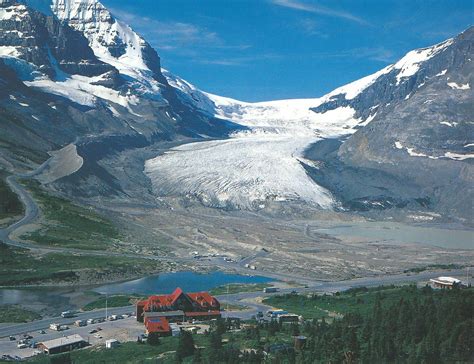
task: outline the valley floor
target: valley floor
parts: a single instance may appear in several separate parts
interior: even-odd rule
[[[470,265],[474,257],[474,250],[469,249],[469,240],[474,233],[468,230],[448,230],[432,226],[440,234],[444,233],[447,241],[425,234],[426,227],[401,224],[380,224],[376,222],[367,222],[357,217],[329,212],[301,212],[298,219],[272,216],[250,212],[217,210],[195,205],[183,207],[168,200],[167,208],[153,209],[107,205],[107,209],[120,225],[127,226],[128,234],[134,236],[133,244],[137,250],[161,249],[177,259],[190,258],[196,251],[200,257],[193,259],[194,265],[215,266],[225,269],[256,274],[280,274],[288,279],[304,277],[319,280],[336,280],[384,274],[393,274],[411,270]],[[338,233],[334,226],[349,229],[353,226],[358,235]],[[211,255],[226,255],[234,261],[227,262]],[[364,226],[371,234],[363,235]],[[247,268],[251,265],[255,266],[256,272]]]
[[[17,248],[29,249],[43,258],[31,257],[36,265],[53,253],[69,263],[73,260],[86,262],[97,261],[113,267],[125,260],[134,268],[130,270],[104,273],[103,267],[73,265],[80,272],[99,269],[99,274],[85,274],[89,284],[100,276],[100,282],[138,276],[137,263],[148,268],[142,274],[180,269],[210,270],[215,268],[242,273],[266,275],[281,280],[337,280],[398,273],[406,271],[436,268],[456,268],[470,265],[474,257],[474,250],[469,249],[474,236],[473,230],[443,229],[439,226],[426,225],[430,228],[398,223],[368,222],[361,216],[303,207],[297,204],[279,204],[277,209],[268,208],[258,212],[208,208],[199,203],[175,197],[158,198],[156,203],[139,204],[127,199],[87,201],[88,209],[46,192],[35,183],[9,178],[10,183],[26,204],[25,218],[7,229],[0,230],[0,237],[4,242]],[[55,277],[60,280],[65,273],[60,270],[52,270],[49,265],[47,280]],[[71,272],[67,270],[67,284],[78,284],[82,279],[70,281]],[[34,176],[35,171],[22,178]],[[30,282],[19,280],[18,285]],[[78,256],[88,256],[87,260]]]

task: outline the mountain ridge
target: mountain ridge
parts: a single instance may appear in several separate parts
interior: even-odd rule
[[[10,146],[0,156],[11,165],[28,165],[28,158],[20,162],[15,147],[26,143],[23,134],[33,131],[38,142],[37,149],[46,152],[59,149],[76,139],[88,145],[93,138],[100,143],[110,143],[110,137],[121,139],[111,154],[121,153],[128,148],[142,150],[140,159],[152,184],[153,194],[160,196],[171,191],[178,198],[194,198],[213,207],[261,209],[277,202],[312,200],[318,205],[358,211],[403,208],[434,210],[450,216],[461,216],[465,220],[472,216],[472,208],[461,202],[449,203],[454,197],[448,190],[449,182],[459,174],[456,190],[472,195],[472,154],[470,150],[472,85],[472,48],[474,28],[470,28],[456,37],[433,46],[412,51],[396,63],[318,98],[248,103],[203,92],[190,83],[161,68],[159,54],[127,25],[119,21],[98,0],[28,0],[24,1],[2,0],[0,4],[0,29],[9,35],[0,41],[0,77],[6,86],[0,100],[0,119],[7,120],[12,112],[22,123],[5,122],[6,142]],[[160,140],[200,140],[208,138],[229,139],[247,155],[245,180],[239,181],[240,176],[228,175],[228,168],[220,168],[221,186],[210,185],[212,163],[203,164],[200,171],[193,170],[193,151],[188,164],[181,165],[182,148],[154,159],[144,150]],[[94,185],[106,183],[111,193],[128,194],[123,188],[131,183],[115,177],[106,155],[93,156],[79,145],[78,151],[85,164],[72,174],[52,183],[72,191],[75,178]],[[263,154],[275,153],[265,164],[288,160],[287,168],[295,174],[278,187],[278,175],[272,169],[257,177],[263,170],[256,156],[248,154],[246,148],[260,149]],[[423,123],[416,123],[417,107],[428,101],[428,97],[442,102],[444,106],[425,110]],[[214,160],[215,155],[203,155],[216,163],[229,163],[229,169],[241,164],[236,156]],[[326,139],[337,139],[330,152],[320,153],[314,143],[324,149]],[[398,124],[424,137],[409,140]],[[418,163],[431,178],[422,178],[415,172]],[[167,170],[157,181],[152,165]],[[37,12],[46,5],[50,5],[51,15]],[[220,152],[231,153],[220,143],[214,143]],[[256,200],[243,202],[240,196],[245,193]],[[63,128],[62,136],[52,136],[60,124]],[[351,178],[356,178],[364,187],[350,185]],[[27,43],[31,33],[37,43]],[[407,187],[398,186],[405,176]],[[433,189],[428,185],[441,177]],[[79,46],[72,52],[71,42]],[[193,180],[195,174],[200,175],[200,181]],[[46,120],[58,120],[54,126]],[[91,188],[92,195],[101,189]],[[342,170],[347,176],[338,178]],[[436,171],[442,163],[443,172]],[[392,131],[387,139],[386,130]]]

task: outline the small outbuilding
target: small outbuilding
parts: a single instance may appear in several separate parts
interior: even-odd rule
[[[451,289],[456,288],[461,286],[462,284],[461,280],[451,277],[440,277],[436,278],[430,279],[430,282],[433,288]]]
[[[38,348],[47,354],[56,354],[70,351],[82,348],[88,345],[88,342],[81,336],[77,334],[72,335],[55,339],[39,343]]]
[[[117,347],[121,344],[120,343],[118,340],[114,339],[108,339],[110,340],[106,340],[106,349],[112,349]]]
[[[294,337],[295,348],[296,350],[300,350],[304,349],[307,340],[306,336],[303,336],[299,335]]]
[[[279,323],[298,323],[300,318],[300,316],[293,314],[281,314],[283,315],[278,315],[277,319]]]

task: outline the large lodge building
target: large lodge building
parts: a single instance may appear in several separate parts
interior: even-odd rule
[[[154,295],[145,300],[139,301],[136,307],[136,313],[137,321],[144,323],[148,333],[157,333],[161,335],[170,335],[171,333],[169,322],[181,322],[194,319],[203,320],[208,320],[221,317],[219,301],[207,292],[185,293],[178,287],[171,295]]]

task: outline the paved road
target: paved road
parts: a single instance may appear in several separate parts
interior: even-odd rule
[[[269,251],[262,249],[261,250],[251,256],[245,257],[238,262],[239,266],[244,267],[245,267],[245,265],[249,264],[254,260],[260,257],[263,257],[269,254]]]
[[[73,318],[64,318],[60,317],[48,318],[27,323],[17,324],[6,326],[0,326],[0,337],[4,337],[26,333],[32,333],[40,330],[49,328],[49,324],[56,323],[63,325],[72,325],[77,320],[83,320],[99,318],[105,318],[105,308],[97,310],[79,313]],[[135,313],[135,306],[125,306],[127,307],[113,308],[109,308],[107,314],[108,316],[113,315],[119,315],[129,313]]]
[[[36,203],[26,190],[18,182],[18,178],[28,178],[35,174],[29,174],[27,175],[23,175],[15,176],[11,175],[6,178],[6,182],[9,186],[13,192],[17,194],[22,202],[25,209],[25,214],[23,218],[17,222],[3,229],[0,229],[0,240],[7,244],[12,246],[24,248],[28,248],[30,244],[26,244],[15,240],[10,239],[10,234],[19,228],[23,226],[31,223],[38,217],[39,209]]]
[[[440,275],[457,276],[464,276],[465,270],[451,270],[449,271],[429,271],[416,274],[404,274],[359,278],[350,280],[331,282],[316,282],[305,287],[288,288],[282,289],[275,293],[251,292],[223,295],[217,296],[224,308],[226,303],[238,305],[243,305],[248,306],[250,310],[225,313],[224,316],[233,316],[247,319],[254,315],[259,311],[264,312],[272,308],[269,306],[255,302],[256,298],[288,293],[295,291],[298,293],[305,293],[314,292],[318,293],[343,291],[352,288],[365,286],[366,287],[374,287],[382,285],[389,285],[394,284],[423,282]]]

